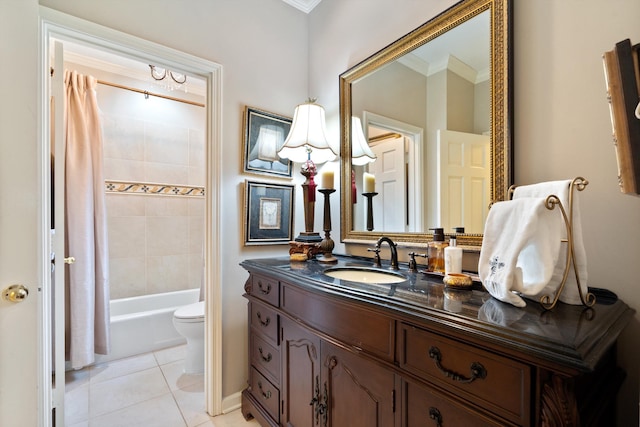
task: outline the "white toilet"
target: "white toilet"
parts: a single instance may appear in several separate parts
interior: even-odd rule
[[[175,311],[173,317],[173,324],[179,334],[186,338],[187,344],[184,373],[189,374],[196,374],[204,372],[204,336],[205,304],[203,300],[180,308]]]

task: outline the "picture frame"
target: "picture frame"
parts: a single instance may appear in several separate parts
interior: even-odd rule
[[[293,226],[294,184],[270,183],[245,180],[244,239],[245,246],[254,245],[262,245],[285,244],[293,240]]]
[[[640,62],[640,44],[632,45],[630,39],[625,39],[615,44],[614,49],[604,52],[603,57],[605,80],[607,88],[607,96],[613,133],[613,137],[618,173],[618,182],[620,190],[623,194],[640,195],[640,105],[638,101],[640,95],[637,83],[640,79],[640,70],[637,66]]]
[[[243,162],[244,172],[276,176],[286,178],[291,178],[293,166],[291,160],[278,158],[277,152],[284,143],[291,127],[292,119],[287,117],[245,105],[244,123],[243,154]]]

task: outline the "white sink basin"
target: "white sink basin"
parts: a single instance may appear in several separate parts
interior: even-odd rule
[[[361,283],[384,284],[400,283],[408,279],[398,273],[377,270],[364,267],[336,267],[334,268],[330,268],[324,271],[325,275],[342,280],[344,280]]]

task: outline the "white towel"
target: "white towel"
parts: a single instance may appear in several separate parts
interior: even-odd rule
[[[561,180],[516,187],[514,192],[513,199],[524,197],[546,197],[553,194],[558,197],[568,216],[569,214],[569,191],[572,180]],[[583,295],[587,294],[587,259],[583,241],[579,203],[578,190],[573,191],[573,220],[572,229],[575,261],[580,280],[580,287]],[[576,280],[573,262],[571,263],[569,273],[564,287],[559,299],[566,304],[578,305],[582,304]],[[561,283],[566,264],[567,248],[567,243],[563,243],[560,249],[560,253],[548,289],[552,291],[551,296],[553,297]],[[560,238],[567,239],[566,227],[563,221],[562,232]],[[553,209],[560,212],[560,208],[557,206]]]
[[[480,280],[491,295],[500,300],[522,308],[527,305],[519,294],[532,297],[544,292],[550,280],[559,255],[560,243],[559,233],[562,225],[560,212],[547,209],[545,205],[545,198],[534,198],[533,197],[494,203],[490,209],[485,226],[478,268]]]

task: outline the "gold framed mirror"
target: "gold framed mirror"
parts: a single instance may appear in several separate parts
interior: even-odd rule
[[[458,235],[458,244],[470,248],[482,246],[482,231],[490,202],[503,200],[512,181],[512,37],[511,0],[463,0],[340,75],[341,177],[341,240],[348,243],[372,241],[384,235],[401,242],[423,243],[432,240],[431,228],[442,227],[448,235],[455,227],[464,227],[466,232]],[[358,141],[368,144],[368,156],[360,158],[361,146]],[[371,190],[375,178],[375,196],[362,194]],[[366,214],[369,200],[372,205],[373,216]]]

